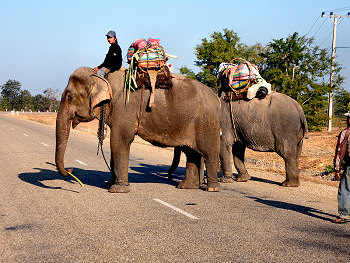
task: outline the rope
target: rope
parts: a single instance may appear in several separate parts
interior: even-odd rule
[[[99,125],[97,135],[99,141],[98,143],[97,156],[99,153],[99,149],[101,149],[101,152],[107,167],[109,170],[110,172],[111,170],[111,169],[105,157],[103,149],[103,141],[106,137],[106,129],[107,117],[106,113],[107,109],[107,104],[105,104],[101,106],[100,115]]]
[[[235,142],[238,138],[235,125],[233,114],[232,107],[232,102],[231,100],[229,101],[230,107],[230,111],[231,119],[233,127],[234,134],[235,138]]]

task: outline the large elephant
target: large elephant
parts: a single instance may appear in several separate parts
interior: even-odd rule
[[[307,122],[303,111],[300,105],[293,99],[281,93],[273,92],[264,99],[241,100],[233,101],[224,100],[225,96],[221,96],[222,124],[222,131],[220,153],[220,159],[223,170],[223,175],[222,182],[230,182],[233,180],[232,173],[232,163],[233,161],[238,172],[237,181],[246,181],[251,178],[245,167],[244,162],[245,151],[246,147],[256,151],[267,152],[275,152],[285,160],[286,180],[281,184],[284,186],[299,186],[299,159],[302,150],[303,138],[308,138],[308,133]]]
[[[68,84],[62,96],[56,123],[56,148],[55,159],[58,170],[65,177],[67,173],[64,168],[64,157],[71,124],[73,128],[80,122],[87,122],[99,117],[102,105],[107,104],[108,124],[111,130],[110,140],[111,150],[111,179],[107,184],[110,192],[129,192],[130,188],[128,180],[128,167],[130,147],[136,134],[156,146],[181,146],[187,156],[185,179],[179,183],[179,188],[199,188],[198,172],[201,156],[204,157],[207,170],[208,183],[207,191],[219,191],[219,185],[216,172],[220,143],[220,102],[216,95],[207,87],[199,82],[176,74],[171,74],[173,87],[169,89],[154,89],[155,107],[148,108],[148,101],[150,97],[149,89],[138,89],[131,93],[128,102],[124,95],[124,89],[125,71],[119,71],[109,74],[108,79],[109,85],[104,79],[92,74],[92,68],[83,67],[78,69],[70,76]]]

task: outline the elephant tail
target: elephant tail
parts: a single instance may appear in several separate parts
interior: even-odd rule
[[[301,125],[300,130],[303,132],[299,135],[301,135],[299,139],[299,141],[303,139],[303,138],[307,139],[309,138],[309,134],[307,122],[306,118],[303,112],[302,113],[300,117]]]

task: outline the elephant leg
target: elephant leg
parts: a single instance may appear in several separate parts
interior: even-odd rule
[[[221,141],[220,152],[220,159],[223,175],[222,179],[221,177],[221,182],[226,183],[232,183],[236,180],[234,180],[232,168],[233,164],[232,145],[233,144],[225,144],[222,139]]]
[[[199,183],[201,186],[204,182],[205,177],[204,172],[204,159],[202,156],[200,160],[199,175]]]
[[[289,158],[285,159],[286,180],[283,183],[282,181],[282,186],[289,187],[296,187],[300,185],[299,178],[299,171],[297,161],[294,159],[296,158]]]
[[[112,177],[108,184],[111,185],[109,192],[114,193],[126,193],[130,192],[130,188],[128,180],[128,169],[129,159],[130,147],[130,143],[123,142],[122,138],[113,138],[116,136],[111,136],[111,154],[113,159],[111,163],[112,165],[111,169],[112,171]]]
[[[282,186],[287,187],[297,187],[300,185],[299,174],[299,159],[301,154],[302,148],[302,141],[300,141],[297,146],[296,153],[289,155],[291,156],[284,157],[286,174],[286,179],[283,183],[282,181]]]
[[[236,169],[238,173],[237,178],[236,180],[239,182],[245,182],[252,178],[251,177],[248,173],[245,166],[244,161],[245,155],[245,151],[246,147],[242,144],[238,142],[236,143],[234,143],[232,148],[233,158]]]
[[[171,180],[173,179],[173,174],[176,169],[178,166],[180,161],[181,153],[181,147],[175,147],[174,150],[174,154],[172,163],[168,171],[168,179]]]
[[[184,149],[184,151],[186,155],[187,159],[185,176],[184,180],[183,180],[179,183],[178,188],[183,189],[198,189],[200,185],[199,180],[199,172],[201,155],[199,153],[192,149],[188,148]]]
[[[215,153],[215,155],[205,156],[205,162],[207,173],[207,191],[212,192],[216,192],[220,190],[220,185],[218,181],[217,168],[218,161],[218,157]]]
[[[109,189],[110,189],[112,185],[116,182],[116,174],[114,172],[114,162],[112,156],[110,162],[110,167],[112,175],[110,180],[106,183],[106,188]]]

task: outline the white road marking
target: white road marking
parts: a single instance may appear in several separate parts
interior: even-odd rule
[[[153,200],[158,202],[178,212],[192,219],[198,220],[198,218],[180,209],[165,202],[159,199],[153,199]]]
[[[47,147],[48,147],[50,146],[44,143],[40,143],[43,145]]]
[[[87,164],[79,160],[75,159],[75,161],[83,165],[87,166]]]
[[[29,136],[27,134],[23,134],[25,136]]]

